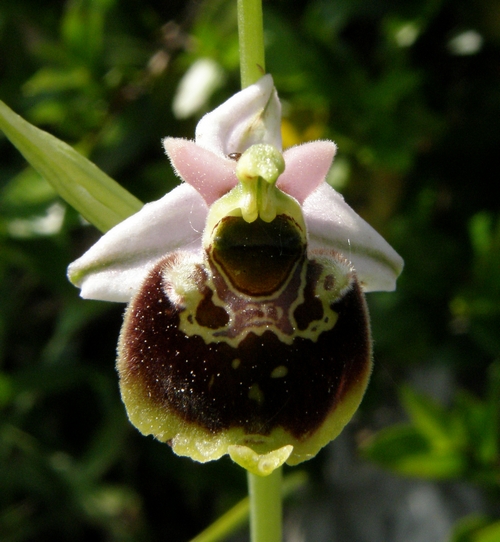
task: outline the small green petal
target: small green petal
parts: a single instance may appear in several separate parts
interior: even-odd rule
[[[142,203],[102,171],[93,163],[62,141],[28,123],[0,101],[0,128],[31,165],[35,169],[57,190],[59,194],[87,220],[103,232],[108,230],[142,208]]]

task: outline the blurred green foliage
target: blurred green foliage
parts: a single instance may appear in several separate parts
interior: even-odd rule
[[[473,481],[485,487],[497,490],[500,483],[500,464],[498,460],[500,454],[499,425],[500,383],[500,364],[493,364],[489,373],[489,387],[484,400],[480,400],[465,390],[461,390],[447,409],[432,399],[405,386],[400,387],[401,401],[409,415],[411,423],[393,425],[378,432],[371,441],[365,444],[364,452],[367,457],[401,474],[436,479],[453,479],[458,478]]]
[[[393,244],[407,262],[396,293],[369,294],[375,344],[375,374],[356,423],[373,434],[363,447],[363,455],[395,473],[443,480],[452,477],[480,486],[499,512],[500,215],[494,166],[500,142],[500,3],[496,0],[438,0],[390,2],[386,0],[271,0],[264,2],[267,70],[273,74],[285,110],[284,140],[288,145],[319,137],[335,139],[340,150],[329,180],[344,193],[347,200]],[[83,222],[27,164],[0,133],[0,538],[3,542],[46,541],[187,541],[245,494],[245,480],[239,469],[226,460],[202,466],[173,456],[167,447],[139,435],[128,423],[120,401],[113,364],[123,306],[81,300],[65,278],[65,267],[96,240],[100,233]],[[198,117],[239,89],[236,1],[70,0],[65,2],[22,0],[0,5],[0,98],[23,117],[74,146],[144,202],[156,199],[178,183],[159,145],[163,136],[192,137]],[[182,97],[181,82],[200,59],[211,59],[218,78],[187,111],[174,106]],[[452,536],[453,542],[488,542],[500,539],[499,516],[486,514],[463,519]],[[452,385],[436,390],[435,382],[425,382],[417,392],[408,384],[416,372],[435,367],[445,370]],[[409,415],[408,424],[380,423],[380,411],[399,415],[401,404]],[[320,475],[322,454],[306,468]]]

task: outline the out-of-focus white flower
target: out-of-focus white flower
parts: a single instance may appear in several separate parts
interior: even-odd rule
[[[185,74],[179,84],[172,105],[174,115],[180,119],[188,118],[196,113],[204,107],[215,90],[221,86],[224,81],[224,72],[220,65],[212,59],[208,58],[203,58],[196,61]]]

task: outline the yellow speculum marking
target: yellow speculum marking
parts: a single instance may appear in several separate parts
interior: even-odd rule
[[[280,306],[273,312],[273,304],[288,284],[288,280],[272,297],[267,297],[263,299],[246,296],[233,288],[227,279],[223,276],[225,284],[232,293],[243,301],[246,314],[244,327],[235,328],[238,315],[232,309],[230,305],[220,298],[213,282],[213,278],[210,274],[205,285],[213,291],[212,302],[219,307],[223,307],[229,316],[228,325],[214,329],[203,326],[198,323],[195,316],[198,305],[204,299],[198,287],[188,288],[183,284],[183,292],[191,291],[189,295],[184,298],[184,308],[180,313],[180,320],[179,329],[188,336],[200,335],[206,344],[223,342],[234,348],[238,347],[242,340],[251,332],[261,337],[268,330],[274,332],[282,343],[291,344],[298,336],[316,342],[320,334],[333,328],[338,319],[338,315],[330,306],[335,300],[341,298],[337,289],[327,291],[323,289],[323,276],[332,273],[332,269],[324,269],[316,286],[316,297],[322,302],[323,312],[322,320],[313,320],[305,330],[298,329],[294,316],[294,312],[298,306],[304,303],[304,291],[306,284],[307,260],[297,263],[302,265],[300,283],[296,299],[286,308],[287,318],[291,325],[291,333],[285,333],[279,326],[279,321],[283,316],[284,307]],[[351,282],[344,277],[344,290]],[[342,273],[337,270],[337,274],[342,278]],[[167,272],[166,280],[170,279]],[[262,313],[262,317],[256,315]],[[328,262],[331,267],[332,262]]]

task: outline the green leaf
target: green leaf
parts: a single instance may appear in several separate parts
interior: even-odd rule
[[[72,206],[87,220],[103,232],[108,230],[129,216],[141,209],[142,203],[102,171],[94,164],[65,143],[53,136],[35,127],[16,114],[0,100],[0,128],[26,159],[56,190]]]
[[[489,525],[484,527],[477,532],[473,539],[474,542],[498,542],[500,539],[500,521],[493,522]]]
[[[87,62],[91,63],[97,59],[103,48],[105,33],[105,22],[106,14],[116,1],[113,0],[74,0],[69,3],[64,17],[62,20],[62,26],[61,30],[64,41],[74,53],[81,57],[85,58]]]
[[[427,441],[412,427],[406,424],[400,424],[391,426],[381,430],[373,436],[367,442],[363,443],[362,451],[364,455],[384,466],[390,467],[398,463],[402,458],[412,454],[419,454],[427,452],[429,449]]]
[[[458,521],[453,530],[450,540],[450,542],[472,542],[474,533],[484,526],[488,524],[489,520],[485,515],[472,514],[465,517]]]
[[[498,431],[497,424],[497,414],[498,404],[494,405],[490,405],[478,399],[465,391],[461,391],[457,396],[455,402],[456,406],[456,410],[460,416],[466,429],[468,445],[473,452],[474,456],[479,463],[487,465],[495,463],[498,453],[497,435]]]
[[[14,391],[11,379],[6,373],[0,372],[0,410],[9,403],[13,397]]]
[[[471,243],[475,252],[476,256],[483,256],[488,257],[488,253],[491,249],[492,242],[493,218],[491,214],[484,211],[482,211],[473,216],[469,221],[469,227]]]
[[[431,398],[417,392],[405,386],[401,391],[401,398],[404,406],[417,430],[432,443],[432,447],[438,449],[452,449],[462,445],[464,438],[464,434],[463,429],[457,418],[448,413],[444,408]]]
[[[64,69],[48,67],[43,67],[37,72],[24,84],[23,89],[26,96],[36,96],[40,94],[52,92],[59,92],[66,91],[70,89],[83,89],[91,83],[91,74],[87,68],[80,66]]]
[[[496,521],[492,522],[490,519],[482,515],[473,514],[462,519],[455,527],[450,542],[498,542],[500,539],[500,521]]]
[[[487,406],[489,425],[489,433],[483,448],[484,456],[490,458],[498,464],[498,459],[500,452],[500,371],[500,362],[497,361],[489,367],[488,375],[489,387],[487,397]]]
[[[435,479],[443,479],[454,478],[460,475],[464,469],[464,460],[461,455],[453,450],[434,450],[429,440],[414,427],[404,424],[389,427],[380,431],[364,446],[362,451],[364,456],[384,467],[403,475]]]
[[[28,167],[22,171],[10,180],[8,184],[2,189],[1,203],[10,211],[15,210],[19,214],[23,212],[25,208],[31,209],[32,207],[45,206],[55,199],[56,193],[51,185],[32,168]]]

